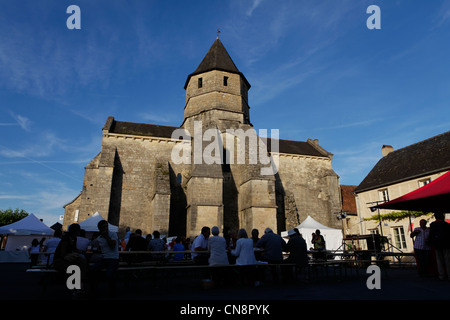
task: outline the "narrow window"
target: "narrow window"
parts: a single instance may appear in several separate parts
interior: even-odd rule
[[[202,88],[202,78],[198,78],[198,88]]]
[[[227,86],[228,84],[228,77],[226,76],[224,76],[223,83],[224,86]]]
[[[382,189],[384,190],[379,190],[379,197],[380,201],[388,202],[389,200],[389,194],[387,189]]]
[[[394,227],[393,229],[395,246],[400,249],[406,249],[406,240],[403,227]]]
[[[431,182],[431,180],[429,177],[428,179],[422,180],[421,179],[418,183],[420,188],[421,187],[422,187],[426,185]]]

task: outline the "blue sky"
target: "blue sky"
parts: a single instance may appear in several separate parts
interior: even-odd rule
[[[398,149],[447,131],[450,126],[450,2],[419,0],[360,1],[348,0],[238,0],[128,1],[0,0],[0,209],[19,208],[35,214],[51,226],[64,212],[62,207],[81,192],[85,166],[101,150],[101,128],[109,115],[123,121],[179,126],[182,122],[185,99],[184,84],[188,74],[194,71],[216,38],[216,30],[221,29],[220,38],[237,66],[252,85],[249,95],[250,119],[256,129],[279,129],[280,138],[294,140],[318,139],[322,147],[334,154],[333,166],[342,184],[358,185],[380,158],[382,144],[389,144]],[[73,3],[81,8],[81,30],[68,30],[66,8]],[[368,30],[366,8],[377,4],[381,10],[381,30]]]

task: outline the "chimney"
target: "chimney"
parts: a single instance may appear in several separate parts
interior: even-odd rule
[[[382,148],[382,156],[384,157],[388,155],[389,154],[394,151],[394,148],[392,146],[388,145],[383,145]]]

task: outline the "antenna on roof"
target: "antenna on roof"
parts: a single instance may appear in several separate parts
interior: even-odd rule
[[[217,39],[219,38],[219,34],[222,32],[218,29],[217,30]]]

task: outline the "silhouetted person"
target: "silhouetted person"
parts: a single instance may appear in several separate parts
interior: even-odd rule
[[[414,229],[410,236],[414,241],[414,251],[419,275],[422,276],[427,274],[430,263],[431,253],[431,248],[429,244],[429,233],[430,229],[426,226],[427,222],[425,219],[420,219],[420,226]]]
[[[166,242],[162,239],[160,237],[160,232],[156,230],[153,233],[153,239],[151,239],[148,245],[148,250],[153,251],[165,251],[167,250],[167,246]],[[164,259],[165,255],[166,254],[152,254],[152,259],[156,260],[160,260]]]
[[[285,251],[286,246],[286,242],[282,239],[280,235],[274,233],[270,228],[266,228],[265,233],[257,243],[256,247],[264,249],[264,254],[263,259],[270,263],[281,263],[283,260],[283,251]]]
[[[62,238],[57,247],[55,251],[54,258],[54,266],[56,270],[65,275],[67,275],[67,268],[71,265],[76,265],[80,268],[82,284],[82,290],[83,288],[83,283],[86,277],[87,273],[87,263],[86,259],[77,248],[77,237],[80,232],[80,226],[75,223],[69,226],[68,231]]]
[[[104,220],[100,220],[98,224],[99,235],[96,239],[100,248],[101,254],[102,255],[101,260],[92,266],[92,289],[94,293],[97,293],[97,287],[98,283],[99,273],[102,269],[106,269],[106,277],[108,288],[108,293],[110,297],[115,295],[115,277],[119,262],[119,251],[118,247],[119,243],[117,233],[108,230],[108,222]]]
[[[450,279],[450,224],[445,221],[445,216],[443,212],[436,212],[434,216],[436,220],[430,224],[430,228],[429,239],[431,246],[435,249],[437,267],[438,271],[439,279],[444,280],[446,276]]]
[[[312,234],[312,239],[311,241],[314,247],[315,252],[316,251],[313,255],[315,258],[320,259],[325,259],[326,257],[326,252],[325,254],[326,247],[326,243],[324,237],[321,235],[320,230],[317,229],[315,233]]]
[[[307,246],[306,242],[302,236],[297,232],[293,229],[288,231],[288,235],[289,239],[286,245],[286,251],[289,252],[289,257],[284,261],[287,263],[294,263],[301,267],[305,267],[308,263]]]
[[[148,246],[148,243],[146,239],[142,237],[142,231],[139,229],[137,229],[134,234],[135,235],[130,236],[130,238],[127,245],[126,246],[126,251],[146,251]]]

